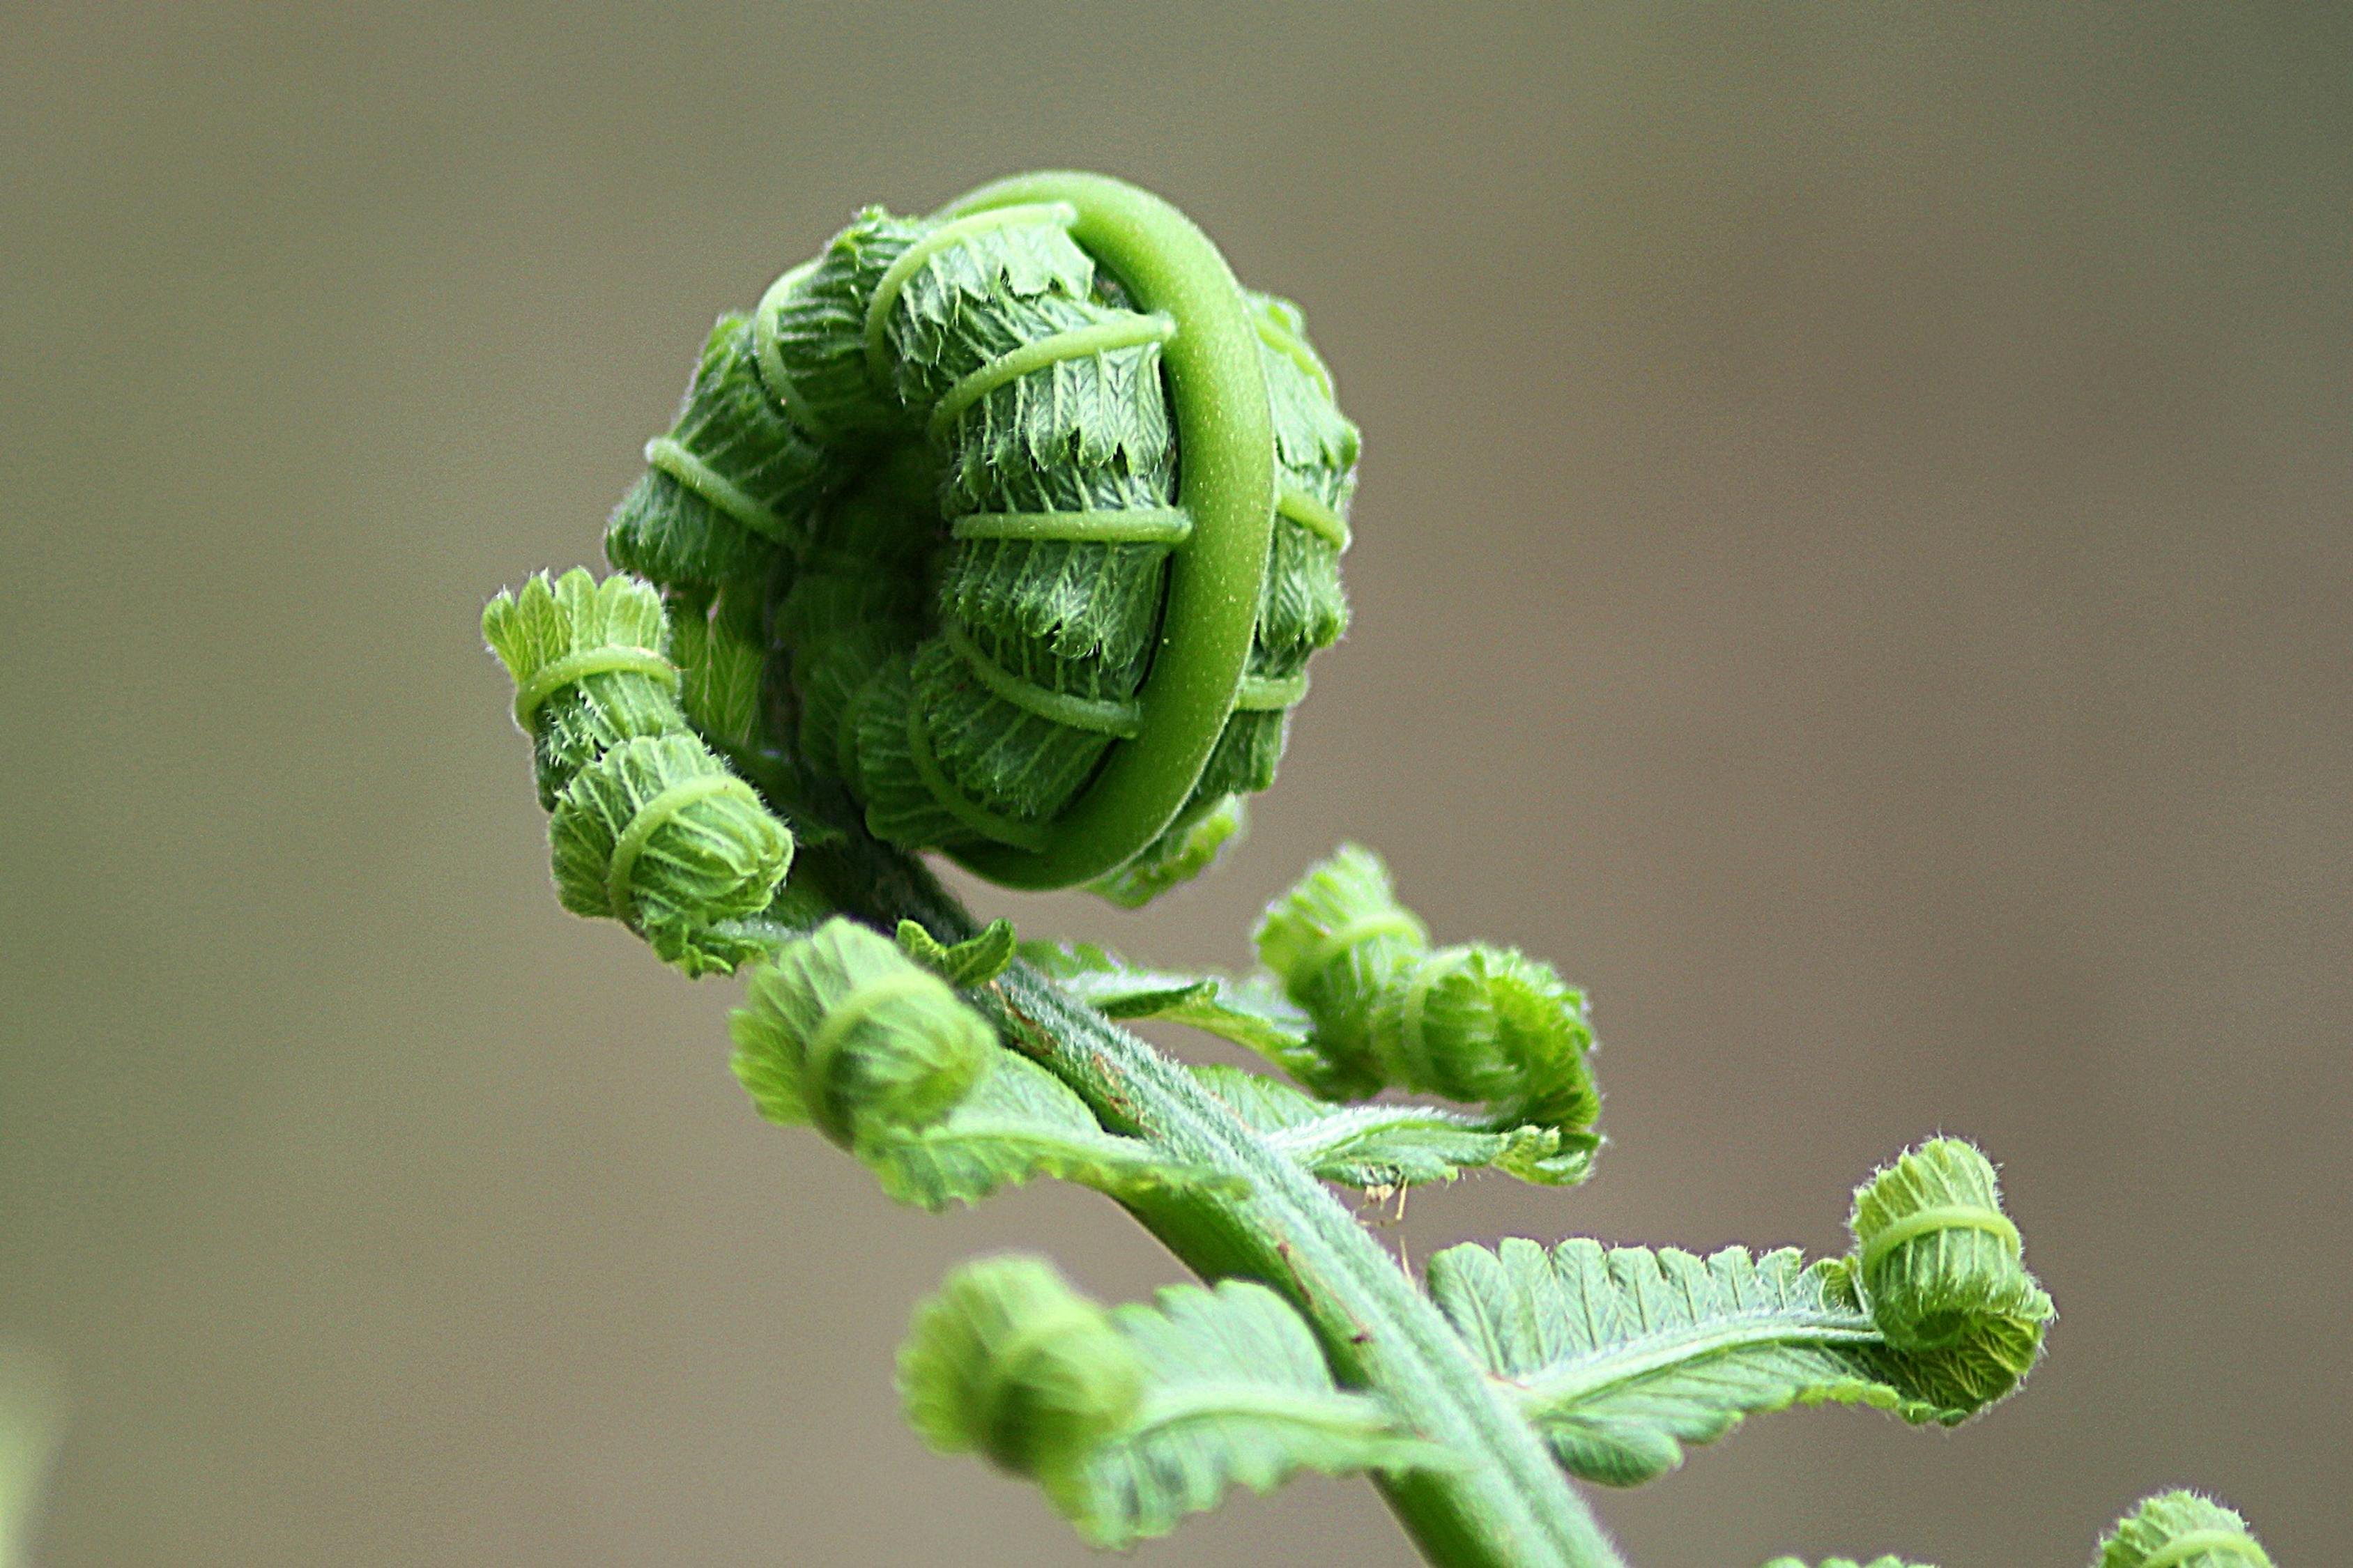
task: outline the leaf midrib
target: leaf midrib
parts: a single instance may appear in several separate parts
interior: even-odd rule
[[[1774,1345],[1883,1344],[1883,1337],[1865,1313],[1826,1310],[1749,1312],[1666,1331],[1651,1331],[1591,1353],[1552,1363],[1531,1377],[1499,1376],[1531,1415],[1559,1415],[1577,1406],[1661,1373],[1680,1370],[1736,1351]]]

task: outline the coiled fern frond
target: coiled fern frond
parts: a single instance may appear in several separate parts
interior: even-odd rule
[[[668,657],[669,628],[661,601],[649,585],[623,576],[596,582],[577,569],[554,581],[536,575],[518,593],[499,594],[483,612],[483,633],[516,681],[515,718],[533,738],[540,798],[550,810],[550,838],[559,900],[573,913],[617,919],[644,937],[664,959],[694,974],[730,971],[766,945],[765,936],[739,926],[769,907],[784,879],[795,847],[790,830],[691,726],[681,700],[681,673]]]
[[[649,471],[613,515],[606,542],[614,563],[691,597],[753,584],[767,596],[777,673],[803,765],[848,787],[875,836],[908,848],[941,848],[997,880],[1038,887],[1096,880],[1117,900],[1138,903],[1206,864],[1239,821],[1239,798],[1271,784],[1313,653],[1338,640],[1347,617],[1338,571],[1359,443],[1290,302],[1241,289],[1199,231],[1155,197],[1094,176],[1046,175],[992,187],[929,219],[865,211],[814,259],[782,276],[749,315],[724,317],[712,331],[672,430],[648,446]]]
[[[1654,1479],[1756,1415],[1828,1402],[1883,1409],[1914,1424],[1957,1425],[2009,1395],[2037,1363],[2052,1316],[1984,1155],[1946,1138],[1909,1151],[1855,1192],[1845,1257],[1518,1240],[1440,1251],[1419,1279],[1325,1190],[1338,1183],[1378,1201],[1478,1170],[1561,1186],[1586,1179],[1601,1140],[1588,999],[1546,963],[1503,945],[1436,945],[1372,853],[1345,846],[1265,910],[1251,974],[1178,973],[1079,942],[1019,942],[1009,921],[982,926],[909,853],[934,848],[1007,885],[1088,887],[1133,906],[1198,872],[1243,830],[1245,797],[1271,783],[1312,657],[1346,626],[1338,573],[1359,445],[1293,306],[1241,289],[1201,233],[1155,197],[1094,175],[1008,180],[923,219],[871,209],[709,336],[679,415],[607,525],[616,577],[539,576],[491,601],[482,630],[513,678],[565,907],[623,922],[691,975],[753,966],[733,1067],[763,1117],[824,1133],[899,1200],[935,1212],[1044,1177],[1085,1184],[1121,1204],[1208,1282],[1105,1310],[1034,1258],[989,1258],[957,1272],[918,1314],[899,1366],[910,1419],[925,1440],[1032,1479],[1092,1542],[1115,1547],[1160,1534],[1241,1486],[1263,1491],[1301,1472],[1373,1475],[1430,1561],[1466,1568],[1624,1568],[1568,1477],[1621,1486]],[[2238,1516],[2191,1493],[2152,1498],[2104,1542],[2100,1568],[2269,1568]],[[1113,1023],[1127,1018],[1186,1025],[1255,1052],[1289,1077],[1170,1060]]]

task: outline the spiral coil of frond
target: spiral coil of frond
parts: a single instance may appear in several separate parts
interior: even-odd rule
[[[997,1051],[995,1031],[938,976],[908,958],[894,942],[846,919],[835,918],[786,946],[754,973],[746,1005],[734,1016],[735,1070],[768,1119],[785,1124],[807,1121],[846,1147],[870,1128],[914,1129],[934,1122],[965,1099],[991,1066]]]
[[[732,970],[760,944],[724,927],[766,909],[784,879],[795,847],[790,831],[691,725],[681,700],[682,673],[668,656],[670,629],[662,602],[649,586],[621,575],[598,582],[578,569],[554,582],[540,574],[517,593],[498,595],[483,612],[483,633],[516,682],[516,721],[533,736],[540,799],[550,813],[550,837],[559,900],[575,913],[617,919],[644,937],[664,959],[697,974]]]
[[[1907,1152],[1856,1189],[1850,1226],[1857,1248],[1846,1264],[1853,1288],[1888,1342],[1883,1371],[1889,1381],[1915,1396],[1963,1414],[1981,1408],[2010,1394],[2037,1361],[2054,1310],[2051,1300],[2024,1266],[2019,1231],[2002,1210],[1994,1167],[1978,1150],[1960,1140],[1937,1137]]]
[[[1102,1306],[1072,1290],[1050,1263],[1034,1257],[1008,1256],[979,1260],[957,1269],[917,1312],[899,1360],[899,1381],[911,1426],[936,1451],[950,1454],[978,1451],[1012,1473],[1046,1478],[1081,1465],[1102,1440],[1134,1419],[1145,1393],[1145,1367]]]
[[[1108,878],[1111,896],[1136,902],[1207,863],[1240,796],[1271,784],[1311,654],[1338,639],[1347,618],[1337,572],[1359,443],[1290,303],[1241,290],[1199,232],[1153,197],[1095,176],[1043,176],[980,194],[936,219],[902,219],[871,208],[742,315],[714,328],[675,426],[648,447],[649,471],[617,510],[607,539],[614,563],[690,596],[747,582],[768,593],[777,667],[795,709],[793,742],[809,770],[847,784],[877,836],[904,847],[944,849],[996,879],[1039,887]]]
[[[1362,1099],[1389,1086],[1488,1105],[1498,1123],[1544,1126],[1560,1133],[1564,1154],[1551,1179],[1580,1177],[1598,1139],[1589,1131],[1600,1109],[1588,1058],[1596,1046],[1583,994],[1561,981],[1551,967],[1514,951],[1476,943],[1431,949],[1424,923],[1398,901],[1388,868],[1369,851],[1350,844],[1318,864],[1265,912],[1254,935],[1261,960],[1314,1023],[1312,1037],[1288,1066],[1326,1099]]]

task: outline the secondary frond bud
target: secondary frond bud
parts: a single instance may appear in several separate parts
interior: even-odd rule
[[[1952,1343],[1984,1312],[2009,1312],[2040,1294],[2033,1279],[2022,1265],[2020,1232],[2001,1210],[1994,1168],[1982,1153],[1966,1142],[1941,1138],[1929,1141],[1879,1171],[1856,1192],[1850,1226],[1855,1239],[1860,1277],[1874,1318],[1892,1343],[1905,1349],[1935,1349]]]
[[[2220,1503],[2185,1489],[2148,1497],[2103,1537],[2095,1568],[2271,1568],[2272,1562],[2240,1514]]]
[[[909,1423],[931,1447],[947,1455],[978,1450],[1004,1469],[1025,1476],[1050,1477],[1077,1468],[1098,1446],[1134,1421],[1142,1401],[1146,1373],[1139,1357],[1101,1306],[1072,1290],[1048,1261],[1025,1255],[974,1261],[949,1276],[939,1293],[918,1308],[898,1361],[898,1379]]]
[[[661,600],[650,585],[621,574],[597,582],[586,571],[575,568],[552,583],[545,574],[534,574],[518,593],[501,592],[483,610],[482,633],[517,685],[513,713],[519,725],[533,737],[540,805],[549,809],[581,770],[621,741],[678,732],[686,726],[679,698],[681,673],[667,656],[667,631]]]
[[[1388,870],[1377,856],[1359,846],[1345,845],[1328,859],[1313,866],[1300,882],[1268,908],[1252,935],[1261,961],[1282,983],[1287,994],[1314,1020],[1316,1051],[1329,1065],[1329,1082],[1310,1084],[1321,1092],[1349,1098],[1370,1094],[1382,1081],[1372,1044],[1373,1016],[1382,1002],[1429,949],[1423,923],[1398,902]]]
[[[1372,1016],[1371,1047],[1389,1082],[1460,1100],[1490,1102],[1525,1121],[1569,1129],[1590,1126],[1599,1107],[1586,1059],[1594,1044],[1583,994],[1566,984],[1550,967],[1509,949],[1472,945],[1450,947],[1413,961],[1383,995]]]
[[[691,733],[623,741],[580,772],[563,791],[550,816],[550,834],[559,900],[575,913],[617,919],[644,937],[663,958],[696,974],[732,970],[757,947],[712,929],[767,907],[790,864],[794,844],[788,829],[763,805],[756,793]]]
[[[1994,1168],[1980,1152],[1964,1142],[1939,1137],[1905,1154],[1857,1190],[1850,1225],[1857,1247],[1852,1264],[1860,1296],[1890,1348],[1889,1380],[1952,1411],[1972,1412],[2009,1394],[2033,1366],[2053,1311],[2051,1300],[2023,1265],[2020,1234],[2001,1209]]]
[[[734,1016],[735,1071],[768,1120],[786,1124],[810,1121],[845,1148],[870,1128],[922,1128],[955,1108],[990,1068],[997,1049],[994,1029],[940,978],[907,957],[896,943],[849,920],[836,918],[783,948],[754,974],[746,1006]]]

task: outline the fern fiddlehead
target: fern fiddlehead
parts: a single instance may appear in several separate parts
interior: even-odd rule
[[[1073,1292],[1051,1266],[1039,1258],[1006,1257],[965,1266],[949,1278],[937,1296],[919,1309],[900,1361],[900,1378],[912,1426],[934,1447],[946,1454],[978,1449],[1010,1472],[1058,1480],[1106,1436],[1130,1424],[1143,1403],[1145,1368],[1101,1307]]]
[[[837,1142],[849,1147],[868,1127],[920,1128],[935,1122],[965,1100],[998,1056],[994,1030],[942,980],[904,955],[895,943],[854,922],[835,919],[786,945],[754,975],[747,1006],[735,1016],[739,1075],[771,1121],[810,1121]]]
[[[2006,1395],[2030,1371],[2054,1313],[2051,1300],[2023,1266],[2019,1231],[2000,1208],[1994,1167],[1968,1142],[1940,1137],[1907,1153],[1857,1190],[1850,1226],[1857,1248],[1850,1271],[1855,1294],[1886,1338],[1893,1373],[1918,1397],[1948,1410],[1972,1411]]]
[[[1583,1178],[1599,1138],[1590,1131],[1600,1107],[1588,1059],[1596,1047],[1583,994],[1564,984],[1549,966],[1514,951],[1478,943],[1432,949],[1424,924],[1398,901],[1387,868],[1368,850],[1346,845],[1268,909],[1254,935],[1261,960],[1314,1024],[1311,1036],[1276,1058],[1326,1098],[1360,1099],[1390,1086],[1490,1105],[1493,1125],[1546,1128],[1555,1136],[1555,1152],[1529,1172],[1563,1184]]]
[[[1013,887],[1088,886],[1134,905],[1197,872],[1242,829],[1242,798],[1270,784],[1309,662],[1345,625],[1338,573],[1358,442],[1291,306],[1241,289],[1199,231],[1155,197],[1094,175],[1008,180],[923,220],[871,210],[710,336],[677,420],[607,526],[607,553],[634,576],[536,578],[485,612],[484,633],[514,678],[565,907],[621,921],[691,975],[756,964],[735,1028],[737,1076],[769,1121],[817,1127],[902,1200],[934,1210],[1047,1175],[1113,1195],[1208,1280],[1106,1312],[1035,1258],[987,1259],[956,1274],[919,1314],[900,1369],[912,1422],[927,1441],[1033,1478],[1091,1541],[1112,1546],[1162,1533],[1240,1483],[1262,1490],[1299,1469],[1371,1475],[1431,1562],[1474,1568],[1617,1568],[1620,1559],[1564,1475],[1622,1485],[1652,1479],[1754,1414],[1830,1400],[1950,1425],[2008,1395],[2035,1363],[2051,1315],[1982,1154],[1947,1139],[1916,1148],[1858,1190],[1847,1258],[1515,1243],[1441,1252],[1419,1284],[1320,1185],[1395,1188],[1482,1167],[1551,1184],[1582,1180],[1599,1143],[1586,998],[1537,960],[1486,944],[1436,947],[1368,852],[1347,847],[1270,908],[1255,936],[1264,971],[1244,979],[1158,973],[1077,943],[1017,945],[1005,921],[982,931],[912,857],[934,848]],[[2119,1525],[2102,1568],[2268,1566],[2235,1514],[2171,1493]],[[1254,1048],[1300,1082],[1171,1062],[1110,1018],[1166,1017]],[[1458,1101],[1461,1109],[1370,1098],[1394,1089]]]
[[[673,430],[649,446],[649,469],[607,528],[613,561],[679,594],[768,583],[777,656],[805,763],[848,784],[875,835],[906,847],[944,849],[998,882],[1043,888],[1106,879],[1113,896],[1134,902],[1201,864],[1233,826],[1239,797],[1271,784],[1311,654],[1338,639],[1346,618],[1337,570],[1358,445],[1293,306],[1243,291],[1199,230],[1155,197],[1094,175],[1036,175],[987,188],[930,220],[871,211],[767,291],[754,312],[714,328]]]

